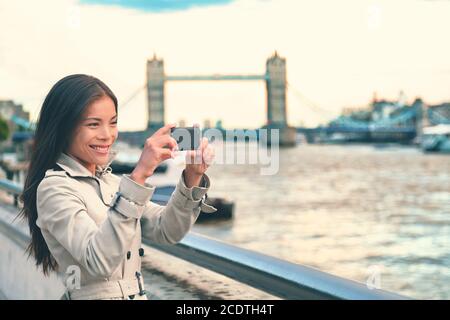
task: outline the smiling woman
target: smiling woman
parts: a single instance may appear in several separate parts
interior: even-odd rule
[[[141,247],[141,238],[145,237],[157,243],[175,244],[184,237],[201,212],[213,212],[217,210],[204,202],[211,182],[205,173],[214,156],[207,140],[203,140],[198,150],[187,152],[188,159],[195,156],[196,162],[189,161],[182,173],[173,195],[165,207],[149,201],[156,188],[145,182],[161,162],[172,157],[177,146],[176,142],[170,135],[171,124],[165,125],[146,140],[140,159],[131,175],[115,176],[108,165],[112,162],[111,148],[118,136],[117,123],[117,99],[110,89],[97,78],[79,73],[65,77],[57,82],[49,92],[41,109],[34,139],[33,152],[21,199],[24,204],[20,213],[28,222],[32,239],[27,251],[34,257],[45,274],[55,271],[61,272],[71,279],[63,297],[67,299],[146,299],[141,270],[141,261],[144,251]],[[73,276],[68,270],[79,270],[78,286],[72,287]]]
[[[84,130],[78,125],[81,117],[87,112],[92,111],[92,106],[96,105],[107,97],[112,102],[114,115],[117,113],[117,99],[111,90],[102,82],[96,78],[84,75],[76,74],[65,77],[55,84],[46,97],[40,112],[38,123],[35,134],[33,153],[25,183],[22,198],[24,205],[21,215],[28,219],[32,240],[27,251],[36,258],[36,264],[41,265],[45,274],[56,269],[57,264],[50,252],[40,230],[36,225],[38,215],[36,203],[38,185],[43,179],[47,170],[54,168],[59,157],[70,149],[74,149],[73,157],[86,158],[82,155],[81,146],[77,146],[72,142],[82,140]],[[89,160],[85,159],[85,165],[89,164]]]
[[[111,147],[117,138],[118,134],[117,123],[118,118],[114,101],[108,96],[103,96],[88,106],[85,111],[82,117],[81,122],[74,134],[74,138],[67,151],[91,172],[95,174],[95,165],[105,163],[109,156]]]

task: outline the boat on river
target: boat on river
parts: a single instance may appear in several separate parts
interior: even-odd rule
[[[423,128],[423,134],[421,138],[421,147],[424,152],[431,152],[450,153],[450,124],[439,124],[439,125],[428,127]]]

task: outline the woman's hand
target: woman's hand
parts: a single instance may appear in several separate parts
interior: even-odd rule
[[[184,174],[185,182],[187,187],[190,188],[194,186],[199,186],[202,177],[214,159],[214,149],[208,145],[208,139],[205,137],[203,137],[200,145],[197,150],[192,150],[187,152],[186,157],[186,168]]]
[[[174,151],[177,147],[177,143],[175,139],[170,136],[171,129],[177,125],[173,124],[168,124],[157,130],[151,137],[149,137],[146,141],[139,160],[135,168],[131,174],[130,178],[140,184],[144,185],[145,180],[152,175],[154,171],[158,166],[163,161],[174,157]]]

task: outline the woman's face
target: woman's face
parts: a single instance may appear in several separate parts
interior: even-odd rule
[[[67,152],[76,159],[95,175],[96,165],[104,165],[108,163],[110,148],[117,138],[118,134],[117,123],[117,115],[114,103],[110,97],[105,96],[91,103],[85,110],[81,120],[75,129],[73,138]]]

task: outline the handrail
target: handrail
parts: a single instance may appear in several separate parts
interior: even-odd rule
[[[293,263],[257,252],[229,244],[201,235],[190,232],[177,245],[166,245],[155,243],[147,239],[142,239],[145,244],[194,264],[221,274],[284,299],[318,299],[375,300],[410,299],[401,295],[378,289],[370,289],[361,283],[326,273],[313,268]],[[0,179],[0,189],[18,195],[23,188],[16,183]]]
[[[401,300],[409,298],[397,294],[377,289],[370,289],[365,285],[361,283],[329,274],[310,267],[300,265],[257,252],[232,245],[201,235],[190,232],[176,245],[166,245],[154,243],[144,238],[143,243],[172,255],[246,284],[285,299],[333,299],[356,300]]]
[[[23,187],[19,184],[10,180],[4,179],[0,179],[0,189],[17,196],[21,194],[23,190]]]
[[[14,204],[17,208],[18,204],[18,198],[21,194],[23,190],[23,188],[21,185],[9,180],[5,179],[0,179],[0,190],[2,190],[6,191],[14,196]]]

